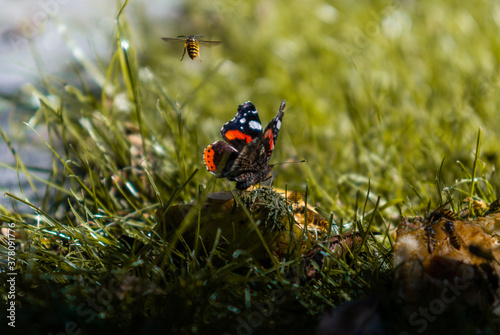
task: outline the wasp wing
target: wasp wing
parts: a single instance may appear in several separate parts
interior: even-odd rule
[[[176,42],[180,41],[184,42],[187,40],[184,38],[172,38],[162,37],[162,40],[167,41],[171,41]]]
[[[197,40],[200,44],[211,45],[217,45],[222,43],[222,41],[209,41],[201,40]]]

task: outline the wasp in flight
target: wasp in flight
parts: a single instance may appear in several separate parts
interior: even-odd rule
[[[216,45],[222,43],[221,41],[209,41],[196,39],[199,37],[203,37],[203,35],[192,35],[188,36],[180,35],[175,38],[165,38],[167,37],[161,38],[165,41],[184,41],[184,47],[183,54],[181,60],[185,57],[186,49],[189,56],[193,61],[197,55],[201,63],[201,59],[199,49],[199,44]]]

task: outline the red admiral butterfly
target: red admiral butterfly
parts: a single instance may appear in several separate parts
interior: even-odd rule
[[[236,189],[243,190],[263,180],[267,179],[273,167],[269,163],[281,125],[286,103],[285,100],[281,103],[278,113],[263,131],[258,113],[254,105],[249,101],[238,106],[238,111],[235,117],[224,125],[221,130],[221,135],[226,142],[220,141],[216,141],[205,148],[203,155],[204,162],[207,170],[219,178],[226,178],[231,181],[236,181]]]

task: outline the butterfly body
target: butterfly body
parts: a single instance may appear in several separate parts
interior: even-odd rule
[[[205,148],[203,156],[205,165],[207,170],[219,178],[226,178],[231,181],[236,181],[236,188],[242,190],[247,188],[268,178],[271,172],[272,167],[269,163],[281,125],[285,107],[285,100],[281,104],[278,113],[263,131],[258,113],[254,105],[249,101],[239,105],[237,115],[222,127],[221,134],[225,141],[216,141]]]

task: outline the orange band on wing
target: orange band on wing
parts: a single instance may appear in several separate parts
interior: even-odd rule
[[[214,155],[215,153],[213,149],[212,150],[212,145],[210,145],[206,147],[203,154],[204,162],[207,168],[210,172],[212,172],[216,170],[216,166],[214,162]]]
[[[229,140],[233,140],[237,139],[244,140],[247,142],[245,143],[249,143],[253,140],[251,136],[247,135],[242,132],[238,130],[232,130],[228,131],[224,134],[228,141]]]
[[[274,135],[272,129],[268,129],[264,135],[265,140],[266,139],[269,139],[269,146],[271,152],[274,148]]]

